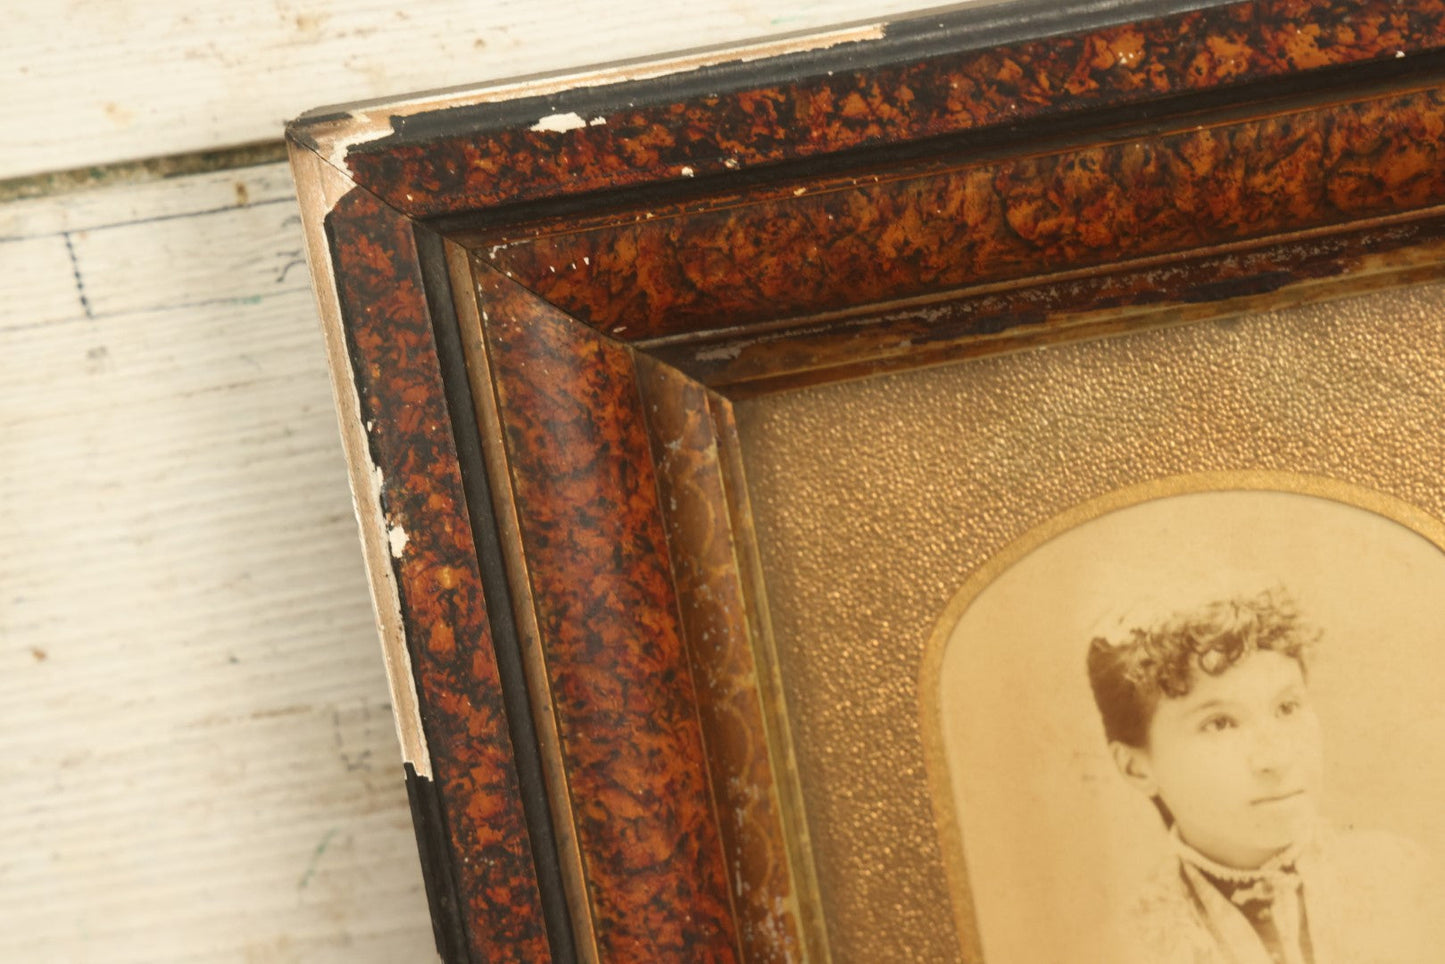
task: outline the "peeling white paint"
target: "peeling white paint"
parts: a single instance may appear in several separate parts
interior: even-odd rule
[[[396,575],[386,553],[384,534],[387,529],[381,502],[385,476],[373,458],[367,436],[376,426],[364,417],[359,394],[351,375],[351,360],[343,328],[335,276],[324,229],[324,216],[348,190],[351,183],[340,170],[326,167],[326,147],[298,168],[297,184],[306,236],[308,260],[317,270],[316,293],[343,442],[347,453],[353,505],[359,525],[366,562],[367,582],[387,673],[395,725],[404,763],[412,764],[420,777],[432,778],[432,764],[420,718],[416,679],[405,640]]]
[[[401,560],[405,547],[410,539],[402,527],[398,525],[388,525],[387,530],[387,538],[392,557]]]
[[[877,22],[790,38],[748,42],[733,46],[689,52],[648,62],[565,71],[546,76],[439,94],[424,94],[398,99],[373,102],[347,110],[349,121],[326,124],[324,129],[314,131],[319,147],[318,153],[340,171],[350,170],[345,160],[354,147],[393,135],[395,119],[453,107],[500,102],[669,76],[725,63],[746,63],[784,55],[824,50],[846,44],[884,39],[887,23]],[[606,124],[605,116],[586,120],[573,112],[540,119],[533,130],[566,130]],[[554,118],[576,119],[568,128],[542,126]]]
[[[383,109],[378,116],[367,110],[353,110],[348,112],[350,120],[344,127],[342,132],[326,151],[325,156],[330,163],[341,171],[349,171],[346,158],[353,149],[363,144],[390,136],[393,132],[390,120],[390,114]]]
[[[587,127],[588,123],[585,119],[575,112],[548,115],[541,118],[528,129],[535,132],[556,132],[560,133]]]

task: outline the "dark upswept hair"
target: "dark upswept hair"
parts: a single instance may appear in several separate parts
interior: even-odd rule
[[[1252,594],[1221,599],[1192,610],[1181,611],[1152,625],[1125,627],[1123,639],[1110,640],[1101,636],[1091,639],[1087,660],[1089,680],[1108,740],[1143,748],[1147,743],[1149,724],[1162,697],[1179,698],[1191,692],[1198,673],[1220,675],[1249,653],[1268,649],[1296,660],[1304,671],[1307,653],[1319,639],[1319,631],[1301,621],[1293,600],[1280,586]]]

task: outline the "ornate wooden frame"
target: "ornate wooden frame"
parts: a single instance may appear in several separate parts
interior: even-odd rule
[[[647,63],[305,115],[288,132],[440,947],[447,961],[823,959],[828,955],[766,629],[730,401],[802,385],[1434,277],[1445,243],[1445,2],[1261,0],[1223,5],[1088,3],[1076,10],[1025,0]],[[959,935],[969,959],[983,960],[974,934]]]

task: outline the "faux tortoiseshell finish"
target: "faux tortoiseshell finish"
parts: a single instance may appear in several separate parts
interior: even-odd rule
[[[1138,135],[1099,145],[971,164],[878,183],[856,177],[801,186],[784,197],[635,220],[623,224],[488,247],[484,254],[491,263],[581,321],[630,341],[733,328],[968,286],[1167,254],[1416,209],[1445,199],[1445,89],[1437,88],[1153,135]]]
[[[1339,295],[1438,278],[1445,255],[1445,218],[1434,216],[1403,224],[1373,226],[1275,243],[1252,250],[1207,253],[1101,271],[1084,278],[1046,279],[996,291],[966,292],[944,300],[804,324],[778,333],[728,332],[716,339],[651,346],[651,356],[736,399],[790,388],[939,363],[1063,341],[1122,333],[1146,324],[1214,317],[1233,308],[1263,310],[1297,304],[1319,297],[1323,287]]]
[[[478,298],[487,317],[487,350],[507,452],[521,541],[557,728],[599,954],[606,961],[737,961],[738,940],[712,800],[692,674],[683,640],[651,453],[631,351],[596,334],[492,271],[478,275]]]
[[[393,560],[421,715],[451,853],[438,870],[451,879],[430,883],[453,890],[461,909],[472,961],[533,963],[549,957],[531,848],[524,817],[479,568],[414,240],[412,222],[363,190],[355,189],[340,201],[327,220],[355,379],[374,463],[381,476],[382,506],[391,529],[406,536]]]
[[[758,658],[761,615],[751,609],[747,589],[750,523],[745,493],[730,471],[727,433],[732,425],[728,403],[676,369],[644,355],[637,356],[638,385],[646,412],[658,482],[659,504],[667,530],[686,641],[697,686],[698,712],[708,753],[713,792],[722,811],[738,815],[721,823],[722,844],[735,881],[734,900],[744,958],[751,961],[802,960],[807,945],[798,911],[800,875],[790,866],[784,811],[789,787],[777,771],[788,764],[774,761],[769,735],[779,728],[766,709],[770,667]]]
[[[499,124],[478,111],[461,132],[455,118],[407,118],[396,136],[360,146],[346,158],[353,177],[416,216],[463,212],[524,201],[684,180],[780,162],[967,132],[977,134],[1047,117],[1051,122],[1095,110],[1140,104],[1402,55],[1418,56],[1445,46],[1445,4],[1438,0],[1398,3],[1393,0],[1257,0],[1128,24],[891,64],[862,44],[832,49],[826,56],[785,58],[771,67],[772,83],[753,73],[675,76],[653,84],[620,84],[615,91],[587,90],[587,102],[574,105],[564,96],[537,99],[533,115]],[[570,131],[533,130],[542,116],[580,109],[593,124]],[[682,84],[715,85],[705,93],[679,97]],[[971,42],[965,31],[954,42]]]

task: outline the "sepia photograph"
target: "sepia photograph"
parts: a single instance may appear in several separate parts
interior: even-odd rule
[[[1421,964],[1438,959],[1445,821],[1440,812],[1445,720],[1438,700],[1445,660],[1445,563],[1439,523],[1394,498],[1318,477],[1210,475],[1167,479],[1087,503],[1024,537],[983,568],[960,591],[937,629],[943,648],[937,705],[950,794],[938,807],[958,912],[972,913],[989,964],[1016,962],[1311,964]]]

